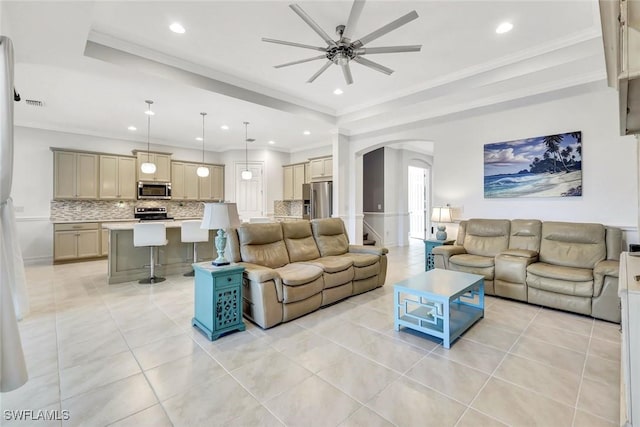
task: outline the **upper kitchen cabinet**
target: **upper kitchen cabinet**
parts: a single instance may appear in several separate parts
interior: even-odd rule
[[[100,166],[99,195],[100,199],[109,199],[132,200],[136,200],[136,158],[127,156],[104,155],[100,155]]]
[[[198,164],[179,162],[171,162],[172,182],[172,199],[177,200],[198,200],[199,196],[199,186],[198,177],[196,172]]]
[[[600,12],[608,81],[610,86],[618,89],[619,105],[620,135],[640,135],[640,2],[636,1],[599,0]]]
[[[198,177],[199,181],[199,200],[224,200],[224,165],[203,165],[209,169],[209,176],[205,177]]]
[[[302,200],[302,186],[305,182],[305,164],[303,163],[283,166],[283,200]]]
[[[322,157],[309,159],[310,175],[310,181],[327,181],[332,180],[333,164],[332,155],[327,157]]]
[[[98,199],[99,166],[99,156],[95,154],[68,151],[53,149],[54,155],[54,199]]]
[[[163,153],[151,152],[147,153],[147,151],[134,150],[133,151],[137,158],[137,181],[144,181],[171,182],[171,166],[170,153]],[[148,161],[154,163],[156,166],[156,171],[152,174],[146,174],[141,171],[141,165]]]

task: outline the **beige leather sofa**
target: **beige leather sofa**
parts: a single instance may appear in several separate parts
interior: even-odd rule
[[[619,257],[622,250],[622,234],[620,229],[599,224],[559,222],[543,222],[536,220],[511,220],[473,219],[461,222],[455,244],[433,248],[435,267],[479,274],[485,276],[485,293],[587,315],[614,322],[620,322],[620,311],[617,293]]]
[[[322,307],[353,295],[368,291],[384,285],[387,267],[386,248],[350,245],[343,221],[337,218],[265,224],[244,224],[236,229],[229,230],[228,244],[233,261],[245,267],[243,286],[243,314],[265,329],[299,317]]]

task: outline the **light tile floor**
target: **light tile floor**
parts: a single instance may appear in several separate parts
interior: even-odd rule
[[[63,410],[69,410],[70,420],[20,424],[43,426],[195,426],[214,425],[237,426],[393,426],[473,426],[516,425],[564,426],[617,426],[619,415],[620,336],[616,325],[583,317],[488,296],[485,317],[447,351],[435,341],[417,333],[393,331],[392,308],[392,284],[423,270],[423,246],[420,241],[408,247],[390,249],[387,285],[266,331],[247,322],[247,331],[234,333],[211,343],[189,323],[193,314],[193,279],[171,275],[166,282],[153,286],[133,284],[106,285],[106,261],[27,267],[32,312],[20,325],[30,376],[28,383],[18,390],[0,395],[2,409]],[[4,417],[1,425],[21,425]]]

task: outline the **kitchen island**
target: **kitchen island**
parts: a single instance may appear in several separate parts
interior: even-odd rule
[[[115,284],[143,279],[149,276],[149,247],[133,247],[133,227],[138,221],[103,224],[103,228],[108,230],[109,241],[108,256],[108,284]],[[156,275],[162,276],[187,273],[192,269],[193,257],[192,243],[181,243],[181,229],[182,221],[162,221],[166,226],[167,245],[157,247],[157,260]],[[217,230],[210,230],[208,242],[197,243],[198,255],[198,262],[214,259],[213,241]]]

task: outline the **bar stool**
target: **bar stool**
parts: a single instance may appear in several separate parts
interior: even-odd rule
[[[166,239],[166,228],[164,223],[139,223],[134,225],[133,231],[134,247],[142,247],[146,246],[150,247],[150,278],[138,280],[140,284],[150,284],[162,282],[166,280],[165,278],[155,276],[155,259],[154,248],[157,246],[165,246],[168,242]]]
[[[182,222],[181,229],[181,241],[184,243],[193,243],[193,262],[197,263],[197,242],[205,242],[209,241],[209,230],[201,228],[202,220],[186,220]],[[195,275],[193,270],[183,275],[189,277]]]

